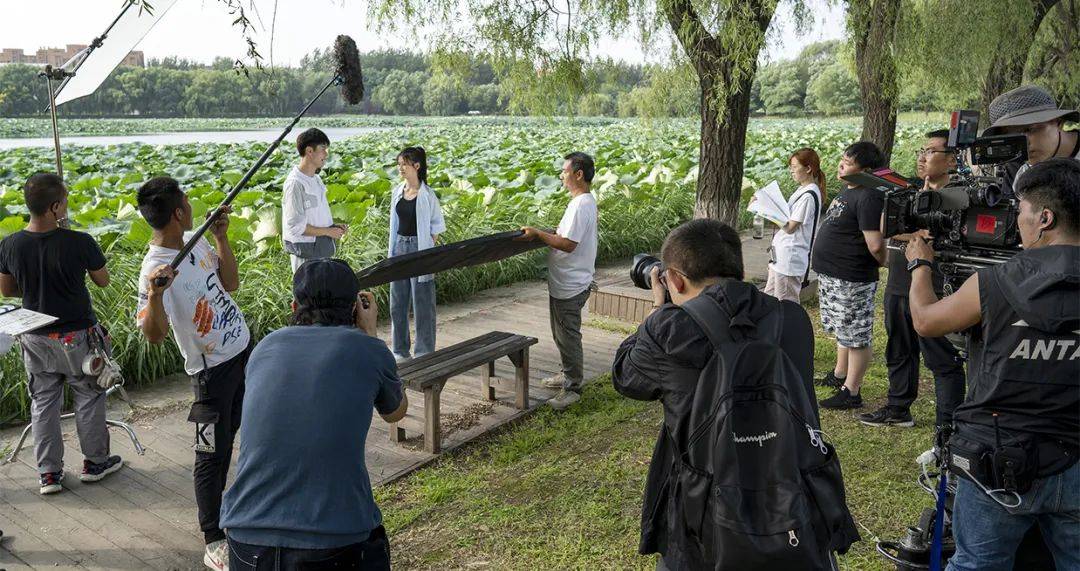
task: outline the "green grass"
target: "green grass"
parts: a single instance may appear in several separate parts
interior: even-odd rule
[[[403,480],[377,489],[376,496],[390,533],[395,567],[412,569],[653,569],[655,558],[636,555],[645,476],[662,417],[660,403],[642,403],[621,397],[614,390],[607,375],[585,389],[582,400],[562,414],[544,408],[518,425],[448,456]],[[932,444],[933,391],[926,385],[912,411],[917,424],[913,429],[864,427],[854,416],[882,404],[888,387],[882,356],[885,340],[879,302],[874,341],[877,354],[863,390],[866,407],[861,411],[822,411],[822,425],[828,440],[837,447],[844,471],[849,504],[863,539],[840,559],[842,570],[891,570],[873,548],[878,537],[897,539],[931,501],[915,484],[918,469],[913,459]],[[821,332],[816,307],[807,307],[816,327],[816,369],[822,373],[833,366],[836,344]],[[819,389],[818,398],[829,396],[827,389]]]

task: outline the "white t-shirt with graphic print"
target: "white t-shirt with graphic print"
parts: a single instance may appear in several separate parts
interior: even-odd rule
[[[174,339],[185,361],[185,370],[190,376],[229,360],[244,350],[250,342],[250,333],[243,316],[230,294],[223,287],[219,278],[219,256],[202,237],[180,266],[172,284],[164,293],[162,301],[171,327]],[[149,276],[156,267],[169,264],[179,251],[151,244],[140,269],[136,323],[141,325],[147,314],[149,284]],[[186,233],[185,241],[191,236]]]

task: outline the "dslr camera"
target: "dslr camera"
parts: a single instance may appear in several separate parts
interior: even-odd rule
[[[1020,237],[1017,224],[1018,204],[1007,183],[1004,166],[1008,163],[1027,160],[1027,144],[1024,135],[1007,135],[977,138],[978,111],[957,111],[952,113],[948,144],[956,153],[957,169],[949,184],[936,192],[920,192],[921,181],[910,180],[888,169],[867,173],[856,173],[843,178],[849,182],[885,191],[884,226],[882,230],[885,237],[925,230],[929,231],[939,266],[945,278],[945,294],[953,293],[976,269],[1004,263],[1020,250]],[[971,165],[978,165],[983,174],[975,174]]]

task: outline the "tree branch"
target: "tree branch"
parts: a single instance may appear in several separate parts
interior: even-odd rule
[[[717,41],[705,27],[691,0],[665,0],[663,4],[663,11],[674,33],[697,71],[701,75],[709,72],[709,56],[719,56],[719,46]]]

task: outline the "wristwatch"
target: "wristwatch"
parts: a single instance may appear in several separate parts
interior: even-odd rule
[[[917,258],[917,259],[912,260],[907,264],[906,268],[909,273],[912,272],[919,267],[922,266],[932,267],[932,263],[930,260]]]

